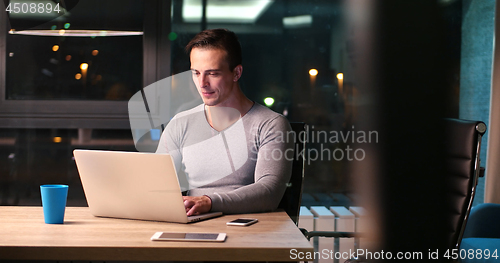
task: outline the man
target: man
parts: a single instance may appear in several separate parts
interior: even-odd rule
[[[200,32],[186,45],[186,50],[190,56],[191,68],[193,80],[204,104],[178,114],[170,121],[163,133],[156,153],[170,153],[179,172],[184,172],[189,183],[189,196],[184,196],[184,202],[188,216],[214,211],[220,211],[224,213],[244,213],[270,211],[276,209],[282,197],[291,173],[291,158],[289,149],[293,147],[293,142],[284,139],[291,128],[286,118],[248,99],[241,90],[238,82],[243,72],[241,48],[237,38],[233,32],[223,29],[214,29]]]

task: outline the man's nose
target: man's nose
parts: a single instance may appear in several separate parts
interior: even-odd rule
[[[200,87],[204,87],[208,85],[208,81],[207,77],[203,74],[200,74],[200,76],[198,80],[199,81],[199,85]]]

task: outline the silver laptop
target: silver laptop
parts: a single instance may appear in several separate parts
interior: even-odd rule
[[[222,215],[220,211],[196,216],[187,216],[174,164],[170,155],[166,154],[89,150],[74,150],[74,155],[85,194],[91,213],[95,216],[160,221],[183,223],[194,222]]]

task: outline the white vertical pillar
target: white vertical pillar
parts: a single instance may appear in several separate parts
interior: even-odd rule
[[[300,208],[299,217],[298,227],[301,228],[305,229],[308,231],[313,231],[315,230],[314,225],[314,216],[305,206],[301,206]],[[314,239],[310,239],[311,246],[312,244],[314,248]]]
[[[330,210],[336,217],[336,231],[343,232],[355,232],[355,217],[353,213],[352,213],[346,208],[342,206],[331,206]],[[341,256],[340,258],[340,262],[344,262],[345,260],[349,259],[350,252],[354,252],[354,244],[355,238],[339,238],[339,251]]]
[[[315,217],[315,231],[335,231],[335,215],[327,208],[323,206],[312,206],[311,211]],[[333,263],[333,259],[329,257],[322,257],[324,251],[327,255],[334,254],[334,238],[320,237],[318,239],[318,250],[320,257],[317,262],[320,263]]]
[[[500,163],[498,162],[500,155],[500,126],[500,37],[498,37],[500,34],[500,1],[496,1],[495,23],[494,28],[495,32],[493,33],[494,39],[493,61],[492,72],[492,79],[490,95],[490,106],[488,128],[489,135],[487,141],[483,136],[482,143],[482,149],[487,149],[486,160],[486,166],[484,202],[489,203],[500,203],[500,191],[497,190],[500,188]],[[476,94],[484,92],[484,90],[478,90],[474,93]],[[490,2],[482,3],[475,3],[477,4],[486,5]],[[479,199],[479,195],[476,195],[475,199]],[[471,59],[475,59],[475,57],[471,55]],[[488,80],[482,80],[486,82]]]
[[[349,209],[355,216],[355,232],[358,233],[364,234],[368,233],[368,225],[367,218],[365,210],[361,207],[350,207]],[[357,241],[357,248],[362,249],[368,249],[367,239],[365,238],[358,238]]]

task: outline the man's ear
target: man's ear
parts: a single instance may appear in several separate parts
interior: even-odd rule
[[[233,73],[233,81],[236,82],[239,80],[242,74],[242,69],[243,71],[242,65],[238,65],[234,68]]]

